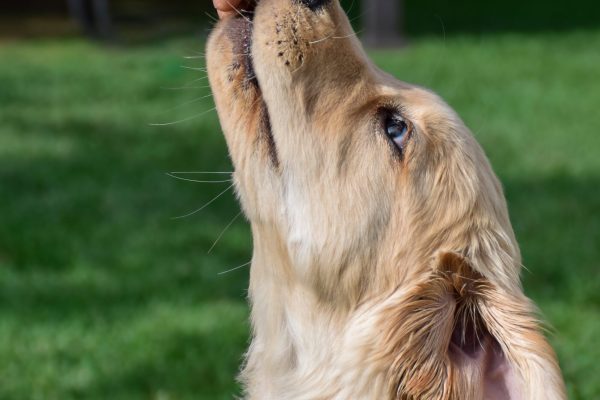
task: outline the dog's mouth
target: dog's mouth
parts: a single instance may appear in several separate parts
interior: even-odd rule
[[[228,67],[227,80],[232,89],[230,94],[235,101],[245,104],[246,110],[241,116],[243,119],[256,120],[257,124],[256,130],[259,141],[264,143],[269,157],[273,166],[279,167],[279,159],[273,135],[269,113],[256,73],[253,55],[254,17],[258,0],[246,1],[244,8],[236,10],[236,15],[223,22],[224,26],[224,33],[231,46],[231,56]]]
[[[330,0],[246,0],[243,7],[236,10],[234,14],[220,21],[208,42],[207,59],[208,74],[222,125],[232,156],[240,169],[248,166],[247,159],[253,157],[250,151],[255,150],[254,154],[267,154],[278,172],[279,162],[291,159],[299,143],[292,143],[289,132],[306,128],[316,120],[316,116],[304,114],[330,114],[337,109],[330,100],[336,97],[335,92],[342,96],[348,92],[346,85],[340,82],[355,83],[364,67],[357,48],[350,38],[351,27],[338,3]]]

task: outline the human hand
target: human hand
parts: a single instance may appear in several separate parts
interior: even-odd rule
[[[248,1],[246,0],[213,0],[213,4],[217,11],[220,18],[223,18],[237,13],[247,5]]]

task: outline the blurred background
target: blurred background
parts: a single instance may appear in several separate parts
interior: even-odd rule
[[[204,42],[216,16],[209,1],[69,0],[3,0],[0,6],[0,399],[230,399],[240,392],[234,379],[248,340],[246,291],[249,267],[235,269],[251,260],[251,235],[224,175],[166,175],[170,172],[231,172],[231,167],[204,72]],[[401,79],[427,86],[440,93],[463,117],[485,149],[505,187],[514,227],[523,250],[525,291],[536,301],[550,326],[549,337],[560,358],[571,399],[600,399],[600,46],[600,2],[578,0],[567,2],[532,1],[352,0],[342,2],[376,63]],[[183,219],[172,219],[199,209],[214,199],[205,209]],[[207,179],[215,183],[188,182],[177,178]]]

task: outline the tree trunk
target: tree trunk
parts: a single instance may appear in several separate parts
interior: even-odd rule
[[[364,36],[365,42],[368,46],[379,47],[391,47],[402,46],[405,42],[402,32],[403,28],[402,23],[404,10],[403,6],[404,0],[363,0],[362,5]]]
[[[113,38],[114,34],[108,0],[68,0],[68,5],[72,16],[77,22],[85,34],[90,37],[99,39],[108,40]]]
[[[96,21],[96,29],[99,37],[103,39],[108,40],[113,38],[113,29],[108,0],[92,0],[92,6]]]

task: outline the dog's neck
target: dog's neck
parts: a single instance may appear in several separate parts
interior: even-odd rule
[[[307,371],[323,364],[316,360],[325,361],[333,355],[334,345],[343,329],[348,313],[336,313],[332,307],[324,307],[314,290],[298,279],[284,242],[272,232],[264,230],[255,231],[254,237],[255,243],[249,293],[252,310],[251,315],[253,330],[253,338],[243,376],[252,376],[252,381],[248,383],[249,398],[281,398],[284,388],[294,381],[294,371],[302,370]],[[327,351],[333,352],[328,356]]]
[[[361,300],[372,296],[365,289],[361,298],[344,296],[342,290],[334,296],[325,294],[318,282],[306,280],[293,261],[285,241],[275,225],[267,224],[253,224],[254,250],[249,292],[252,310],[253,341],[249,351],[247,364],[243,375],[253,375],[253,384],[260,384],[261,388],[255,388],[256,392],[262,394],[269,393],[273,396],[264,398],[280,398],[277,390],[284,387],[287,392],[291,391],[290,382],[298,382],[299,376],[307,377],[324,366],[333,371],[338,361],[333,361],[346,351],[345,341]],[[389,282],[388,295],[399,279],[379,279],[379,282]],[[257,376],[268,377],[269,382],[262,382]],[[380,288],[371,287],[368,291],[384,291]],[[378,390],[386,391],[384,387]]]
[[[381,383],[391,371],[392,363],[377,361],[382,346],[377,340],[385,340],[387,333],[379,331],[386,325],[381,315],[390,315],[389,310],[401,310],[405,300],[399,300],[420,284],[431,280],[431,268],[424,253],[402,251],[401,248],[388,249],[385,239],[378,250],[380,254],[397,254],[392,258],[372,258],[372,265],[362,265],[363,275],[378,274],[371,282],[357,281],[362,287],[353,291],[360,295],[348,296],[349,290],[340,289],[328,292],[312,273],[303,273],[306,265],[299,266],[295,262],[285,237],[276,224],[253,222],[254,251],[250,283],[250,297],[252,309],[253,340],[242,377],[252,377],[252,381],[247,384],[249,393],[257,393],[268,398],[285,398],[281,395],[298,390],[299,396],[290,398],[304,398],[308,385],[316,390],[343,378],[351,380],[332,388],[332,395],[314,398],[356,398],[355,393],[363,393],[363,398],[387,398],[389,387]],[[418,250],[430,248],[417,241],[417,234],[411,238]],[[339,266],[330,265],[332,271],[339,271]],[[349,363],[357,364],[345,371]],[[348,370],[359,374],[354,377]],[[345,390],[351,391],[344,397]],[[319,257],[313,262],[318,263]]]

